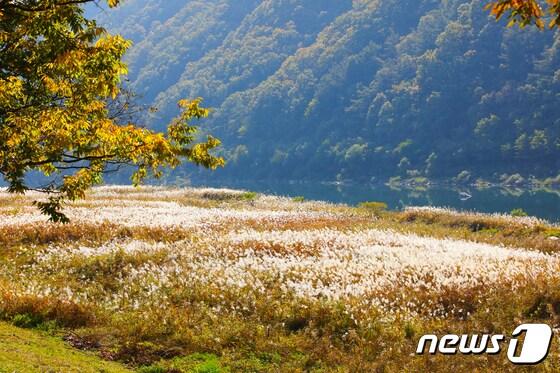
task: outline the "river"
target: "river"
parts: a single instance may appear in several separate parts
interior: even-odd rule
[[[221,180],[198,182],[192,179],[191,184],[195,186],[224,187],[249,190],[261,193],[294,197],[301,196],[308,200],[320,200],[353,205],[366,201],[381,201],[387,203],[390,209],[401,209],[407,206],[427,206],[448,207],[459,210],[465,210],[489,213],[497,212],[502,213],[508,213],[519,208],[532,215],[554,222],[560,222],[560,190],[542,189],[526,189],[497,187],[479,188],[467,186],[434,186],[418,188],[408,188],[391,186],[379,184],[333,183],[307,182],[238,181],[225,181]]]

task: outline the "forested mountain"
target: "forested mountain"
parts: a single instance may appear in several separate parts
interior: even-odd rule
[[[229,164],[217,175],[244,178],[370,179],[374,177],[385,179],[391,176],[432,178],[461,176],[463,180],[478,177],[498,178],[504,174],[545,177],[558,175],[560,167],[560,40],[558,32],[508,28],[492,19],[482,8],[488,2],[477,0],[210,0],[205,1],[128,0],[122,7],[104,12],[89,10],[113,32],[120,32],[136,43],[127,56],[130,68],[130,86],[148,102],[161,110],[147,122],[154,128],[160,127],[176,114],[177,99],[202,96],[206,105],[214,108],[213,115],[203,126],[222,140]]]

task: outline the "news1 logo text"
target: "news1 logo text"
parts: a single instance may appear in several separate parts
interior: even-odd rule
[[[445,355],[454,355],[458,353],[466,355],[480,355],[484,354],[495,355],[500,353],[504,344],[505,339],[505,335],[498,334],[494,335],[457,335],[449,334],[439,338],[435,335],[425,335],[420,338],[416,352],[419,356],[427,352],[433,355],[439,353]],[[545,324],[524,324],[519,326],[515,329],[507,346],[507,356],[510,362],[521,365],[533,365],[538,364],[545,360],[549,352],[553,334],[551,328]],[[525,334],[523,342],[520,342],[520,337]]]

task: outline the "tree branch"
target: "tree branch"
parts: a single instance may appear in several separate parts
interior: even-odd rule
[[[69,0],[44,6],[31,7],[16,3],[14,3],[9,0],[5,1],[0,1],[0,9],[8,9],[10,8],[28,12],[39,12],[49,10],[57,7],[73,5],[77,5],[96,1],[94,0]]]

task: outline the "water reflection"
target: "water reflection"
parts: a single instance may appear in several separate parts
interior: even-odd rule
[[[560,221],[560,191],[551,189],[530,190],[517,188],[499,187],[489,187],[485,188],[446,186],[414,187],[416,188],[392,186],[381,184],[351,184],[307,182],[233,181],[209,181],[204,182],[193,180],[192,184],[196,186],[207,185],[205,186],[239,188],[270,194],[290,196],[302,196],[310,200],[323,200],[354,205],[364,201],[382,201],[386,203],[393,209],[401,209],[407,206],[444,206],[462,210],[469,210],[483,212],[500,212],[507,213],[514,209],[521,208],[529,214],[555,222]]]

